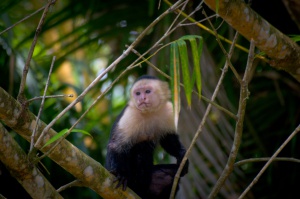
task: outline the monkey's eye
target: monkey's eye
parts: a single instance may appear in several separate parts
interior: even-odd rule
[[[147,94],[151,93],[151,90],[147,90],[145,91]]]
[[[140,92],[136,92],[136,94],[138,97],[141,93]]]

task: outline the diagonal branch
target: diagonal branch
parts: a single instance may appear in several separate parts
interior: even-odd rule
[[[11,26],[0,32],[0,35],[8,31],[24,21],[28,19],[38,13],[44,9],[45,9],[46,6],[44,6],[42,7],[29,15],[25,17],[16,23]]]
[[[245,164],[259,162],[266,162],[270,160],[272,158],[268,157],[263,157],[261,158],[254,158],[246,159],[239,161],[234,164],[235,167],[238,167]],[[274,158],[273,161],[278,161],[289,162],[300,163],[300,159],[293,158],[289,157],[277,157],[279,158]]]
[[[36,167],[31,165],[31,164],[27,158],[27,156],[23,150],[15,140],[11,136],[2,124],[0,122],[0,161],[7,167],[11,174],[24,188],[28,192],[32,198],[63,198]]]
[[[275,68],[280,70],[284,70],[291,74],[295,78],[300,82],[300,47],[288,37],[286,36],[267,22],[242,1],[238,0],[233,0],[229,1],[223,0],[215,1],[217,0],[205,0],[205,2],[212,10],[216,11],[216,2],[218,2],[218,14],[228,23],[241,34],[250,41],[252,39],[256,42],[256,47],[267,54],[267,56],[271,58],[270,64]]]
[[[104,198],[118,198],[122,199],[129,198],[139,198],[134,192],[129,189],[125,192],[120,189],[116,189],[113,183],[114,177],[99,163],[81,151],[67,140],[63,140],[52,152],[48,157],[54,161],[80,181],[82,181],[85,186],[89,187]],[[24,110],[26,116],[26,120],[21,117],[16,117],[22,109],[20,104],[4,90],[0,86],[0,121],[3,122],[28,141],[30,141],[32,132],[37,123],[36,116],[28,110]],[[53,129],[49,129],[42,139],[40,144],[43,145],[52,137],[57,134]],[[38,123],[39,127],[36,135],[40,135],[43,130],[47,125],[41,121]],[[53,144],[48,145],[40,151],[44,152],[48,151]]]

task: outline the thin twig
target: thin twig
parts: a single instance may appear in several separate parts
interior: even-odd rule
[[[83,181],[77,180],[75,180],[71,182],[65,185],[64,185],[57,189],[57,191],[58,193],[63,191],[71,187],[77,186],[75,187],[81,187],[85,185],[81,182]]]
[[[180,5],[183,0],[179,0],[172,6],[153,21],[136,39],[122,54],[94,79],[76,99],[71,103],[61,112],[45,127],[42,133],[43,137],[56,122],[58,120],[68,111],[79,102],[82,101],[82,100],[87,93],[101,80],[105,74],[106,74],[115,67],[122,60],[131,52],[131,49],[135,47],[148,32],[151,29],[165,16],[170,13]],[[36,148],[41,145],[42,140],[40,139],[36,142],[35,146]]]
[[[36,11],[25,17],[11,26],[1,32],[0,31],[0,35],[13,28],[17,25],[21,23],[34,15],[38,13],[46,7],[47,6],[44,6],[42,7]]]
[[[239,198],[241,199],[242,198],[246,196],[246,195],[249,191],[259,179],[264,172],[274,160],[277,156],[289,142],[291,139],[295,137],[300,130],[300,123],[295,130],[293,132],[285,141],[276,151],[273,155],[268,161],[257,175],[250,184],[244,191]]]
[[[269,161],[271,157],[265,157],[263,158],[252,158],[239,161],[234,164],[235,167],[238,167],[245,164],[259,162],[265,162]],[[287,157],[277,157],[279,158],[274,158],[273,162],[274,161],[280,161],[289,162],[300,163],[300,159],[293,158]]]
[[[242,137],[243,129],[243,125],[246,108],[247,103],[246,99],[247,100],[249,96],[248,85],[248,81],[251,74],[250,73],[252,66],[254,58],[254,54],[255,44],[253,40],[252,41],[251,39],[249,52],[248,59],[245,71],[244,76],[241,82],[240,93],[239,105],[238,112],[237,117],[238,115],[238,121],[236,122],[236,126],[235,130],[234,139],[229,157],[227,161],[227,163],[222,173],[214,187],[209,196],[209,198],[215,198],[218,193],[233,170],[235,161],[237,156]]]
[[[196,25],[197,23],[201,23],[209,19],[214,18],[218,15],[217,14],[213,14],[215,15],[212,15],[199,21],[194,22],[190,23],[181,24],[181,26],[185,26]]]
[[[61,94],[59,95],[55,95],[45,96],[45,100],[46,99],[57,98],[74,97],[74,95],[72,94]],[[32,98],[28,100],[27,99],[27,103],[30,103],[37,100],[42,100],[44,97],[44,96],[40,96]]]
[[[182,10],[181,8],[179,12],[171,24],[166,32],[169,32],[172,28],[179,17],[185,8],[188,2],[188,1],[184,2],[183,1],[183,5]]]
[[[188,19],[186,18],[184,19],[176,25],[173,29],[166,31],[164,35],[153,45],[146,51],[137,59],[132,63],[134,65],[138,63],[140,61],[141,57],[146,57],[144,56],[150,52],[150,51],[159,46],[160,46],[162,41],[178,28],[181,26],[179,25]],[[177,9],[178,8],[172,8],[174,4],[167,10],[171,10],[170,9],[173,11]],[[181,4],[179,4],[178,7],[181,6]],[[189,15],[191,15],[195,12],[193,12]],[[163,48],[162,46],[160,49]],[[181,3],[183,4],[185,2]],[[177,1],[176,3],[178,3]]]
[[[54,56],[52,60],[52,61],[49,72],[45,87],[44,92],[42,98],[41,104],[39,110],[36,120],[36,124],[32,134],[31,137],[30,147],[29,154],[31,154],[34,146],[34,140],[36,133],[38,129],[40,117],[44,106],[45,97],[47,92],[50,79],[50,77],[52,73],[52,71],[56,57]]]
[[[205,112],[201,122],[189,147],[186,152],[185,156],[184,156],[179,168],[176,174],[173,185],[172,189],[173,197],[174,197],[175,192],[180,176],[180,174],[187,160],[187,159],[191,152],[198,138],[202,132],[204,124],[205,124],[209,114],[212,107],[211,103],[210,105],[209,103]],[[227,73],[228,69],[228,64],[227,60],[223,68],[222,73],[220,77],[217,85],[215,89],[211,98],[211,101],[214,101],[218,93],[221,86],[226,73]],[[238,33],[236,33],[229,51],[228,56],[230,57],[232,56],[235,45],[236,42],[238,37]]]
[[[56,0],[52,1],[53,0],[48,0],[48,4],[45,7],[44,11],[40,20],[37,28],[35,34],[34,38],[29,51],[28,55],[23,71],[21,82],[17,99],[20,102],[23,104],[25,100],[24,91],[26,83],[27,76],[29,69],[30,62],[32,58],[33,53],[37,42],[37,39],[41,31],[42,27],[43,24],[48,12],[51,5],[55,3]]]
[[[208,19],[208,21],[212,28],[217,41],[222,51],[223,52],[227,62],[228,62],[229,66],[239,83],[241,84],[242,82],[241,78],[238,73],[233,66],[225,49],[222,43],[219,38],[220,37],[217,37],[218,34],[212,23],[210,19]],[[203,9],[203,14],[207,17],[206,13]]]

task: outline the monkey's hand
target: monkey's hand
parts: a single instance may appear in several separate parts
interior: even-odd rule
[[[125,191],[127,187],[127,183],[128,181],[126,176],[122,175],[119,173],[115,171],[111,171],[112,174],[115,175],[116,179],[112,182],[114,183],[118,183],[117,184],[115,188],[118,188],[122,186],[122,190]]]
[[[188,172],[189,162],[188,158],[183,168],[181,173],[181,177],[187,174]]]
[[[181,177],[185,175],[188,173],[189,162],[188,158],[181,172],[180,177]],[[178,168],[180,166],[182,159],[178,159],[177,162]]]

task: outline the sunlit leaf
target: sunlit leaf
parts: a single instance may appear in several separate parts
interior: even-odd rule
[[[192,84],[193,86],[195,82],[196,84],[197,89],[199,96],[200,99],[201,95],[202,87],[201,78],[201,74],[200,59],[202,54],[203,44],[203,40],[201,36],[193,35],[187,35],[182,37],[181,36],[180,40],[189,40],[191,46],[193,61],[193,77],[191,78]],[[197,39],[199,42],[199,44],[197,44]]]
[[[70,132],[82,133],[81,134],[87,135],[92,137],[92,135],[86,131],[81,129],[74,129]]]
[[[170,66],[171,80],[171,86],[173,103],[174,115],[174,120],[176,129],[177,129],[179,116],[180,108],[180,81],[179,76],[180,78],[179,69],[179,57],[178,48],[176,43],[172,43],[171,46]]]
[[[48,140],[42,148],[42,149],[47,146],[58,140],[60,138],[64,136],[68,131],[68,129],[64,129],[62,130],[58,133]]]
[[[64,129],[62,130],[58,133],[48,140],[42,148],[43,148],[49,145],[58,140],[64,136],[66,135],[66,133],[70,130],[68,129]],[[70,132],[75,132],[80,133],[91,136],[88,132],[80,129],[74,129]]]

